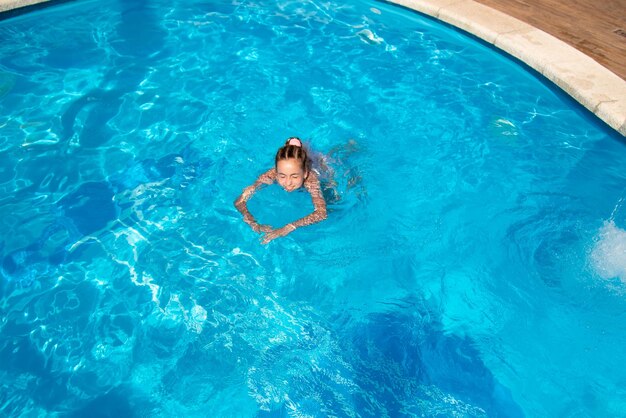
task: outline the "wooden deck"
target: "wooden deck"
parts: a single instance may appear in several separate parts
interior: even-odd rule
[[[626,81],[626,0],[474,0],[480,3],[498,10],[525,22],[554,36],[571,45],[603,65]]]

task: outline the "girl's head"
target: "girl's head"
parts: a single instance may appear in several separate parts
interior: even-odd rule
[[[308,176],[309,172],[309,163],[306,151],[304,148],[300,139],[296,137],[291,137],[286,141],[285,145],[278,150],[275,159],[275,165],[277,176],[277,182],[286,190],[290,192],[301,187]]]

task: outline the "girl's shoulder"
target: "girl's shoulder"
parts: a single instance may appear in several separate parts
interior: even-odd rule
[[[304,186],[308,189],[312,187],[320,188],[320,180],[318,171],[311,168],[307,177],[304,182]]]

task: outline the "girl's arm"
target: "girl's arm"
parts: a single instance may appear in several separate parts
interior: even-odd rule
[[[275,169],[272,168],[259,176],[253,184],[245,188],[240,196],[235,200],[234,205],[244,217],[244,221],[256,232],[266,232],[272,229],[271,227],[259,224],[248,210],[246,203],[257,190],[264,184],[271,184],[275,181],[276,175]]]
[[[304,226],[323,221],[327,218],[327,213],[326,202],[323,196],[319,179],[316,173],[311,172],[304,185],[308,192],[310,193],[314,207],[314,211],[310,214],[302,218],[287,225],[292,225],[294,230],[299,227]]]
[[[322,193],[319,178],[314,172],[311,172],[304,184],[305,187],[311,196],[314,207],[314,211],[310,214],[296,221],[289,223],[281,228],[270,231],[264,237],[262,241],[265,244],[278,237],[284,236],[292,232],[299,227],[304,226],[323,221],[327,218],[327,214],[326,203]]]

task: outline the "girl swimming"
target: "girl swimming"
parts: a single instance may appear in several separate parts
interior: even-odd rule
[[[266,244],[276,238],[285,236],[299,227],[319,222],[327,218],[326,203],[322,193],[318,174],[310,167],[311,162],[301,140],[296,137],[291,137],[286,141],[285,145],[278,150],[275,157],[275,167],[261,174],[253,184],[245,188],[242,193],[235,201],[235,206],[242,214],[246,223],[256,232],[265,233],[261,243]],[[259,224],[248,210],[246,203],[255,192],[263,185],[273,184],[275,181],[289,193],[304,186],[311,196],[314,207],[314,212],[296,221],[287,224],[280,228],[275,229],[271,226]]]

